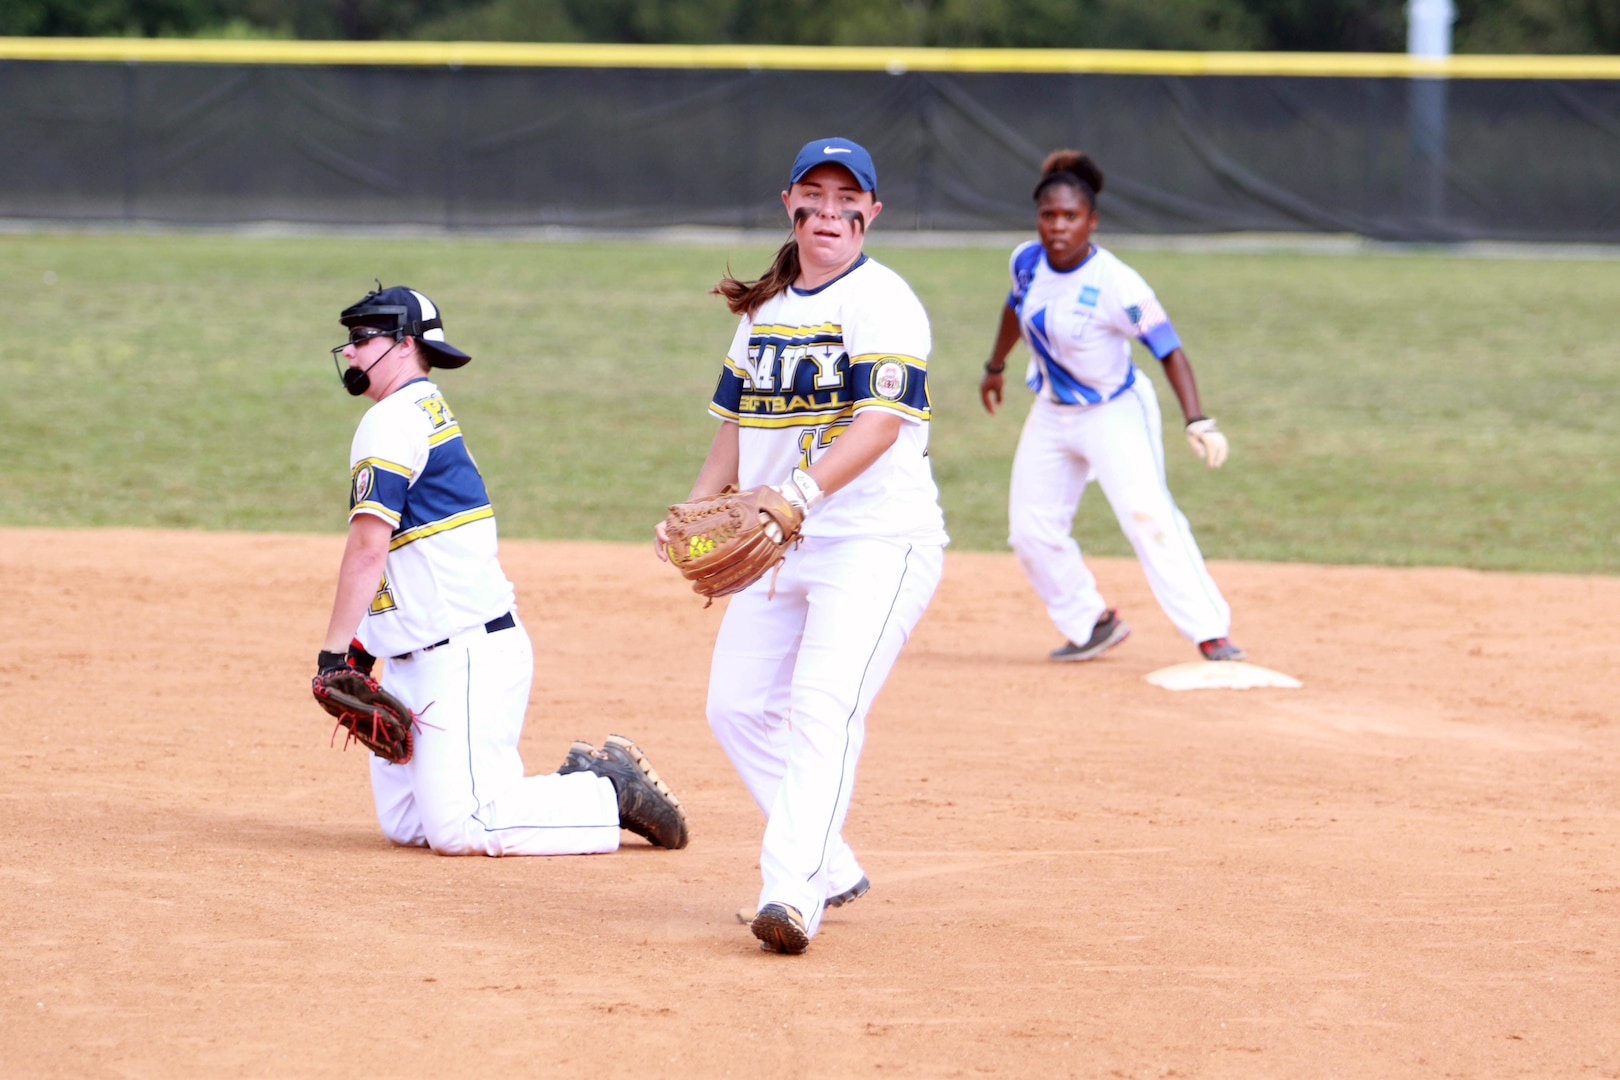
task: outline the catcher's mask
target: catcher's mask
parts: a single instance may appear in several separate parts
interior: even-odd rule
[[[340,313],[339,322],[347,328],[369,327],[390,333],[396,344],[408,336],[416,339],[430,368],[459,368],[470,361],[470,355],[447,343],[439,311],[430,299],[418,291],[402,286],[383,288],[379,287]],[[350,393],[358,396],[364,393],[369,384],[368,373],[346,366],[341,356],[343,344],[332,350],[340,378]]]

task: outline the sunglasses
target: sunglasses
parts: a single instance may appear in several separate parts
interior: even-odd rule
[[[342,350],[352,345],[356,346],[378,337],[386,336],[391,338],[395,337],[395,331],[379,329],[370,327],[357,326],[350,328],[348,341],[331,349],[334,356],[342,352]]]

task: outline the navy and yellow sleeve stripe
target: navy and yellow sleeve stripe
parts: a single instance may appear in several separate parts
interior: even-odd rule
[[[390,540],[390,551],[397,550],[415,541],[447,531],[473,522],[494,518],[494,512],[492,506],[486,505],[462,512],[443,519],[425,523],[397,531]]]
[[[376,458],[366,458],[357,463],[351,471],[350,521],[358,513],[371,513],[386,520],[392,525],[398,526],[405,506],[412,474],[407,467]]]
[[[884,408],[920,421],[930,420],[931,405],[925,360],[905,355],[877,353],[855,356],[850,359],[850,384],[853,396],[853,412],[867,408]]]
[[[728,356],[719,377],[715,393],[710,403],[710,413],[720,418],[735,421],[740,417],[740,404],[744,386],[744,374]]]
[[[454,438],[460,438],[462,434],[458,423],[453,423],[443,429],[434,432],[429,436],[428,443],[430,449]]]
[[[397,524],[390,550],[396,550],[410,543],[476,521],[492,518],[493,513],[485,484],[463,440],[458,436],[440,441],[431,449],[427,463],[411,490],[410,500]]]

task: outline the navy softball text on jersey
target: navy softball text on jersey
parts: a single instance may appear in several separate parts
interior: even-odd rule
[[[495,517],[483,481],[461,435],[461,430],[437,386],[419,377],[372,406],[362,420],[352,443],[350,517],[371,513],[394,526],[384,577],[356,636],[373,655],[388,656],[410,652],[512,611],[514,590],[498,563]]]
[[[1112,400],[1125,392],[1134,382],[1138,372],[1131,360],[1131,339],[1138,340],[1161,360],[1181,345],[1169,318],[1142,276],[1105,249],[1098,247],[1078,266],[1061,272],[1051,267],[1039,242],[1029,241],[1016,248],[1010,260],[1012,287],[1006,303],[1016,311],[1023,336],[1032,354],[1025,382],[1038,394],[1060,405],[1090,405]]]
[[[862,410],[881,409],[906,420],[894,445],[846,487],[829,496],[804,523],[809,536],[905,536],[936,544],[946,540],[927,453],[930,412],[927,366],[931,337],[926,314],[907,284],[891,270],[863,255],[843,275],[812,290],[786,289],[741,319],[710,407],[711,415],[739,424],[740,486],[782,483],[795,467],[807,467],[819,458]]]

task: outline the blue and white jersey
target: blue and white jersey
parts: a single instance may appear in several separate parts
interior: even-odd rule
[[[926,374],[932,336],[925,310],[908,285],[894,271],[864,256],[838,278],[810,291],[789,287],[740,320],[709,409],[712,416],[739,424],[739,484],[743,489],[785,481],[795,467],[807,467],[821,456],[864,409],[878,409],[898,415],[904,422],[896,442],[848,485],[830,495],[810,512],[802,528],[806,536],[889,536],[939,545],[948,541],[927,454],[931,408]]]
[[[462,438],[461,430],[436,384],[419,377],[372,406],[364,416],[352,441],[350,516],[371,513],[394,526],[384,576],[356,636],[371,654],[388,657],[414,651],[512,611],[515,591],[498,562],[496,522],[483,480]]]
[[[1098,246],[1079,266],[1063,272],[1051,268],[1039,241],[1029,241],[1016,248],[1009,263],[1013,284],[1006,303],[1016,311],[1024,339],[1032,353],[1025,380],[1031,389],[1041,396],[1060,405],[1090,405],[1110,401],[1124,393],[1139,375],[1131,357],[1131,339],[1139,340],[1159,360],[1181,345],[1169,318],[1142,276],[1108,251]]]

